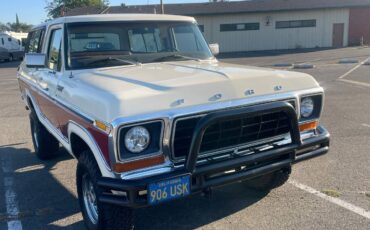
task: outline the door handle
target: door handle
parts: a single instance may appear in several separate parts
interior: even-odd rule
[[[57,85],[57,90],[60,92],[62,92],[64,88],[63,86],[59,85]]]

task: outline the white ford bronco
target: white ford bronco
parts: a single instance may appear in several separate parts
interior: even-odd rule
[[[268,191],[287,182],[293,164],[327,153],[329,149],[329,133],[318,122],[323,109],[324,91],[315,80],[308,74],[221,63],[213,56],[218,53],[218,44],[208,45],[201,33],[194,18],[168,15],[119,14],[80,16],[59,18],[36,27],[29,34],[25,59],[19,67],[18,78],[22,97],[30,114],[30,123],[35,153],[41,160],[53,157],[61,145],[78,160],[76,178],[79,201],[87,229],[130,229],[133,225],[133,209],[159,204],[201,192],[209,193],[213,187],[241,181],[251,188]]]

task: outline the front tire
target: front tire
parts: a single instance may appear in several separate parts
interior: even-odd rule
[[[250,188],[258,191],[267,192],[271,191],[273,189],[277,188],[281,186],[287,182],[290,176],[291,170],[290,166],[289,168],[284,169],[268,174],[249,180],[246,181],[247,186]]]
[[[53,136],[48,131],[39,120],[35,112],[36,111],[31,110],[31,112],[29,116],[32,136],[32,141],[34,146],[35,152],[36,155],[39,159],[44,160],[50,159],[54,157],[56,152],[59,150],[59,143],[57,139]]]
[[[85,225],[88,230],[97,230],[110,229],[129,230],[133,229],[133,213],[132,209],[109,205],[101,204],[98,200],[99,196],[102,192],[97,185],[97,181],[101,176],[101,174],[97,164],[90,150],[85,150],[80,156],[78,161],[76,177],[78,197],[80,206],[84,220]]]

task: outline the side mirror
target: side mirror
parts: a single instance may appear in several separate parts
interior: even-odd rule
[[[209,49],[210,47],[211,53],[215,56],[217,56],[219,53],[219,44],[217,43],[213,43],[215,44],[209,44]]]
[[[28,53],[26,54],[25,55],[25,63],[28,68],[43,68],[47,65],[45,65],[46,59],[46,55],[44,54],[32,53]]]

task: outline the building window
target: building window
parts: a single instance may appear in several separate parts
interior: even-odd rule
[[[204,32],[204,25],[198,25],[199,28],[201,32]]]
[[[220,26],[220,30],[221,32],[232,31],[237,31],[254,30],[259,30],[260,28],[260,23],[236,23],[234,24],[221,24]]]
[[[283,21],[277,21],[276,24],[276,29],[294,28],[314,27],[316,27],[316,20],[314,19],[312,20],[301,20]]]

